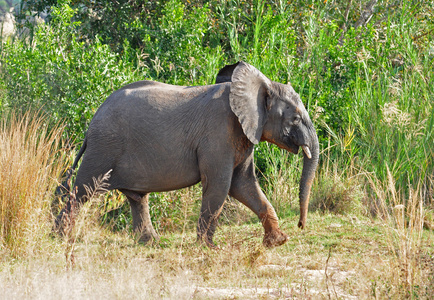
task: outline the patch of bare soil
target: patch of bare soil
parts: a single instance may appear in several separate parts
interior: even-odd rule
[[[237,288],[233,287],[227,288],[205,287],[201,286],[197,286],[192,297],[199,299],[285,299],[322,298],[345,299],[358,299],[357,296],[348,294],[343,287],[347,281],[355,279],[356,275],[356,271],[345,271],[334,266],[330,266],[325,270],[310,270],[305,268],[297,270],[291,267],[269,264],[271,265],[263,265],[258,267],[258,271],[270,273],[275,272],[286,272],[297,273],[303,279],[301,283],[291,283],[280,288],[266,288],[262,287],[242,288]]]

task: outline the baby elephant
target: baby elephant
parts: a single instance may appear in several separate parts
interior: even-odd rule
[[[265,140],[296,154],[302,147],[304,158],[303,169],[300,184],[300,213],[299,228],[305,226],[311,187],[318,163],[319,151],[318,139],[312,122],[298,95],[290,85],[273,82],[254,67],[242,61],[225,67],[220,71],[215,85],[187,87],[148,81],[134,82],[112,93],[95,113],[82,146],[68,175],[69,178],[83,155],[73,189],[74,193],[55,221],[57,229],[62,232],[67,222],[73,220],[78,208],[87,199],[85,186],[93,186],[93,179],[112,170],[107,189],[119,189],[130,202],[133,220],[133,229],[145,243],[152,238],[159,239],[150,221],[148,202],[148,193],[174,190],[202,183],[202,204],[197,229],[198,239],[215,248],[213,237],[224,202],[228,194],[250,208],[260,219],[265,231],[263,244],[268,247],[283,245],[289,237],[279,229],[278,219],[274,209],[262,191],[255,176],[254,155],[254,145]]]

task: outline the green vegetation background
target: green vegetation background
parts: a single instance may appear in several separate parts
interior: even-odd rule
[[[80,145],[93,114],[109,94],[127,83],[145,79],[180,85],[196,85],[213,84],[217,71],[225,65],[244,60],[255,66],[274,81],[291,83],[304,101],[319,134],[322,152],[317,184],[314,189],[313,206],[333,208],[339,207],[337,202],[345,198],[356,174],[371,174],[381,182],[388,183],[391,177],[398,192],[405,196],[410,194],[413,188],[422,188],[425,206],[433,206],[434,142],[433,138],[434,112],[434,1],[330,1],[326,0],[266,1],[257,0],[239,1],[179,1],[72,1],[30,0],[20,2],[18,32],[15,36],[3,38],[0,48],[0,85],[1,89],[0,108],[1,112],[36,110],[47,116],[50,124],[61,122],[67,126],[63,137],[72,145]],[[263,143],[256,148],[256,161],[263,186],[269,196],[276,192],[279,175],[286,170],[295,178],[299,176],[298,157],[287,154],[271,145]],[[359,207],[377,197],[369,185],[358,189],[352,196],[360,210],[370,211]],[[342,178],[346,178],[341,189],[337,191],[336,184],[327,173],[332,164]],[[277,205],[279,216],[290,214],[295,207],[282,200]],[[41,12],[50,12],[45,22],[34,25],[30,17]],[[158,215],[171,214],[167,204],[154,205]],[[358,184],[366,184],[366,180],[358,180]],[[371,12],[368,4],[374,4]]]

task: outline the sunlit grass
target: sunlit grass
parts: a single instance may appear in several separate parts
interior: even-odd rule
[[[431,237],[428,240],[424,239],[424,224],[427,217],[427,210],[424,204],[423,186],[420,181],[415,187],[410,185],[408,194],[396,189],[394,179],[387,165],[388,182],[380,182],[376,176],[372,174],[367,175],[368,180],[377,197],[377,208],[378,218],[384,221],[383,228],[385,233],[385,237],[391,258],[389,265],[390,273],[395,275],[390,277],[391,294],[392,293],[400,297],[413,298],[419,295],[427,295],[433,291],[434,287],[433,277],[434,267],[434,262],[432,254],[426,247],[432,247],[432,231],[426,233]]]
[[[146,246],[135,243],[128,232],[113,233],[87,220],[74,249],[74,264],[67,263],[63,251],[65,244],[60,239],[42,239],[44,250],[35,255],[15,261],[3,259],[0,270],[0,281],[5,288],[4,296],[17,295],[21,298],[43,299],[66,298],[70,299],[87,298],[116,297],[181,299],[226,298],[237,292],[254,298],[278,295],[283,298],[330,297],[337,298],[402,297],[410,286],[402,286],[399,258],[391,250],[387,235],[394,231],[387,228],[382,220],[351,216],[338,216],[328,213],[312,212],[308,228],[301,230],[296,227],[297,216],[282,220],[282,229],[291,235],[287,244],[270,250],[261,245],[263,231],[261,223],[221,226],[216,234],[215,240],[221,250],[211,250],[196,243],[196,234],[194,229],[176,233],[165,232],[165,238],[160,245]],[[429,277],[412,282],[423,288],[412,287],[421,298],[429,296]],[[426,231],[420,241],[421,253],[430,253],[429,238]],[[428,256],[413,256],[424,258],[422,274],[428,275],[433,270],[428,268],[432,262]],[[220,298],[209,296],[221,293]]]
[[[23,115],[11,113],[2,116],[0,123],[0,245],[7,248],[14,256],[38,249],[38,241],[46,235],[50,227],[49,214],[52,197],[58,177],[65,166],[64,152],[60,151],[61,143],[62,127],[56,126],[50,131],[46,123],[48,119],[29,112]]]

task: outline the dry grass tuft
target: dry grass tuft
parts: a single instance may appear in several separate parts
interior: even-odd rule
[[[345,180],[338,175],[329,177],[327,176],[318,182],[318,184],[313,192],[311,206],[314,209],[318,209],[322,211],[328,211],[332,213],[341,215],[350,214],[358,215],[367,213],[362,205],[362,199],[364,195],[359,183],[357,182],[355,178],[348,178]]]
[[[368,210],[363,204],[363,200],[365,197],[365,193],[363,189],[362,177],[358,174],[347,176],[349,175],[342,174],[342,171],[338,163],[327,163],[325,168],[319,171],[312,191],[311,202],[310,207],[314,210],[319,210],[323,212],[327,211],[336,214],[343,215],[347,214],[356,215],[368,215]],[[356,173],[353,169],[350,173]]]
[[[37,241],[50,231],[49,217],[47,213],[56,184],[56,180],[64,167],[64,153],[61,149],[61,139],[63,128],[59,126],[49,129],[46,118],[40,117],[35,113],[27,113],[23,115],[12,113],[8,115],[3,115],[0,122],[0,245],[8,249],[13,256],[18,256],[35,250]]]
[[[90,226],[86,226],[92,221],[96,220],[100,209],[99,205],[101,197],[98,196],[108,191],[108,186],[107,182],[110,177],[111,169],[105,175],[101,175],[97,178],[93,178],[93,186],[84,186],[86,191],[87,197],[86,195],[87,200],[85,204],[81,206],[77,216],[75,214],[74,210],[78,208],[76,205],[80,205],[75,202],[73,206],[72,214],[72,220],[67,221],[67,227],[65,231],[65,256],[68,267],[74,267],[75,263],[75,258],[74,251],[77,243],[77,239],[82,235],[83,229]],[[75,200],[75,194],[73,191],[71,197]]]
[[[390,103],[385,103],[381,110],[382,110],[383,116],[383,121],[390,126],[396,126],[404,128],[412,123],[411,122],[411,115],[408,113],[403,111],[398,108],[398,103],[399,102],[395,101]]]
[[[390,270],[389,274],[392,275],[388,279],[391,284],[390,290],[385,293],[392,294],[397,297],[405,297],[412,298],[416,296],[429,295],[428,290],[433,288],[433,282],[434,260],[428,253],[424,253],[423,236],[424,230],[425,210],[423,200],[423,185],[419,184],[415,187],[409,187],[409,195],[406,196],[396,189],[396,185],[393,177],[387,165],[388,182],[382,183],[371,174],[367,176],[371,186],[377,197],[377,215],[384,220],[383,226],[388,247],[392,258],[389,264]],[[386,291],[378,291],[381,293]]]

